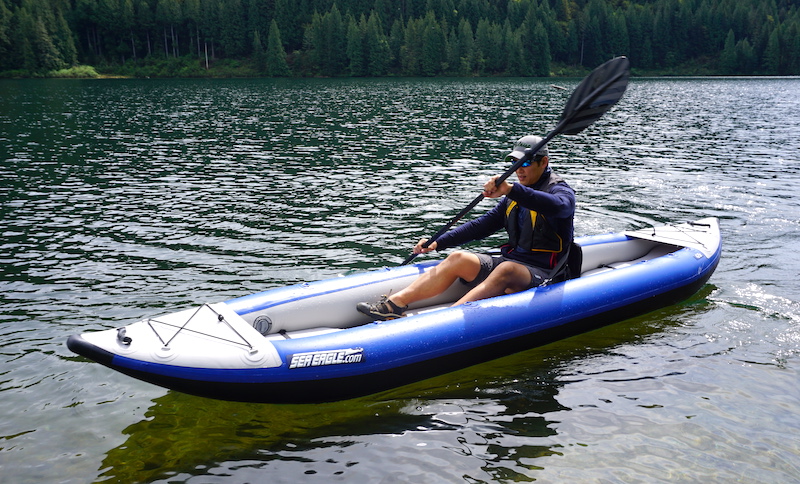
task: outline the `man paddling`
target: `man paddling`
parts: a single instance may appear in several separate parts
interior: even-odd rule
[[[406,288],[375,303],[362,302],[357,305],[357,310],[381,321],[403,317],[405,309],[412,303],[435,296],[445,291],[458,279],[471,288],[455,305],[491,297],[523,291],[541,284],[567,254],[573,238],[573,221],[575,209],[575,194],[568,184],[550,169],[548,148],[545,144],[532,158],[521,165],[516,171],[519,182],[514,184],[504,181],[497,186],[495,176],[484,185],[483,196],[490,198],[506,197],[490,211],[478,218],[446,233],[426,247],[424,238],[414,248],[414,253],[419,254],[454,247],[485,238],[504,228],[510,237],[508,243],[502,246],[500,255],[479,254],[462,251],[454,251],[441,263],[422,275]],[[526,149],[536,146],[542,140],[537,136],[525,136],[516,142],[506,161],[513,164],[522,158]]]

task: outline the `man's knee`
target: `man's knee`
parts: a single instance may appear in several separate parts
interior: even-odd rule
[[[507,262],[502,262],[493,269],[488,278],[494,281],[499,282],[505,282],[513,278],[514,271],[513,269],[513,265]]]
[[[448,255],[448,256],[442,264],[442,269],[447,271],[465,280],[469,281],[475,278],[480,270],[481,264],[480,259],[473,253],[462,251],[456,251]]]
[[[489,276],[495,284],[513,292],[517,292],[530,284],[530,273],[523,265],[508,261],[505,261],[498,265]]]
[[[472,254],[468,252],[460,251],[455,251],[448,255],[444,262],[455,265],[469,264],[478,261],[477,257]]]

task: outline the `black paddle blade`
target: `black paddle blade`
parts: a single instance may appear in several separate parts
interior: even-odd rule
[[[565,107],[559,124],[562,134],[572,135],[577,134],[593,123],[621,99],[627,87],[630,73],[630,66],[629,61],[626,57],[622,56],[610,60],[594,69],[577,87],[573,92]]]

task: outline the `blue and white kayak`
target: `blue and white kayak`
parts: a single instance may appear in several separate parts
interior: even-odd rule
[[[396,267],[285,287],[138,321],[124,327],[70,336],[67,343],[70,350],[127,375],[180,392],[224,400],[279,403],[335,401],[374,393],[473,365],[658,309],[684,300],[699,290],[712,274],[720,260],[721,238],[717,218],[707,218],[695,222],[661,226],[636,231],[576,238],[582,250],[581,277],[517,293],[450,307],[467,289],[459,281],[443,294],[410,307],[405,318],[375,323],[354,309],[358,302],[377,300],[381,295],[396,292],[441,261]]]

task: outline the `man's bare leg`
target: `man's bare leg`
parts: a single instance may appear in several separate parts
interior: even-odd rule
[[[422,275],[406,288],[390,296],[389,300],[398,306],[404,307],[414,302],[433,297],[447,290],[457,279],[462,278],[467,281],[472,281],[477,277],[480,271],[480,260],[477,255],[467,252],[458,251],[450,254],[444,261]]]
[[[466,302],[475,301],[501,295],[519,292],[526,289],[531,284],[531,278],[530,271],[524,265],[509,261],[505,261],[496,267],[488,277],[481,283],[471,290],[453,305],[456,306]]]

